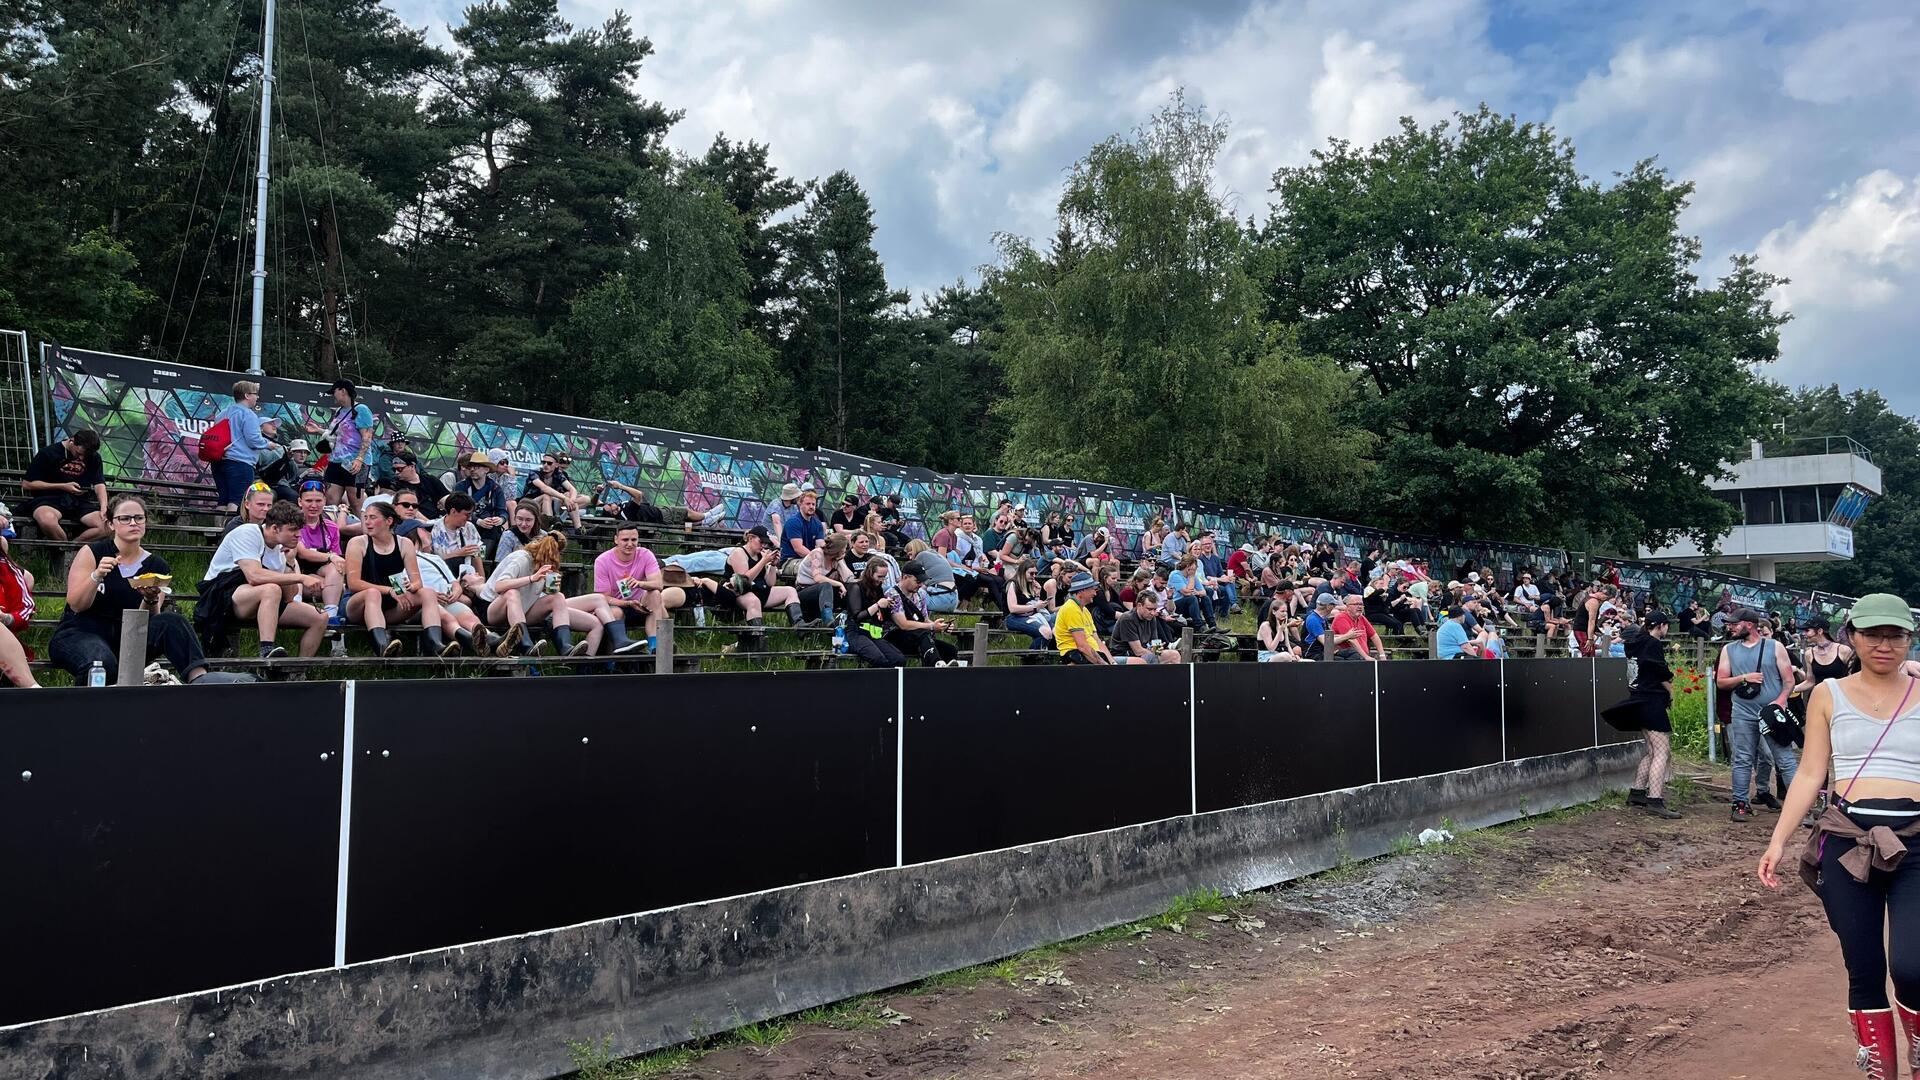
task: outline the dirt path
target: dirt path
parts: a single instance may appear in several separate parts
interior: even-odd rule
[[[1691,1078],[1855,1077],[1838,950],[1812,895],[1798,884],[1767,894],[1750,873],[1773,818],[1740,827],[1727,822],[1723,804],[1702,801],[1680,822],[1660,822],[1616,807],[1476,835],[1448,850],[1382,860],[1242,900],[1232,911],[1190,913],[1177,931],[1154,919],[1152,929],[973,972],[940,986],[887,994],[833,1011],[826,1023],[798,1024],[779,1046],[732,1046],[662,1075],[710,1080],[827,1078],[1288,1078],[1411,1077],[1537,1080],[1656,1075]]]

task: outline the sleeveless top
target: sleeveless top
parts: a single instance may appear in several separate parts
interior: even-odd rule
[[[1836,680],[1827,684],[1832,700],[1831,738],[1832,742],[1833,780],[1836,785],[1847,785],[1856,774],[1920,783],[1920,723],[1914,715],[1920,711],[1920,686],[1916,686],[1902,715],[1894,719],[1890,730],[1888,724],[1867,715],[1851,702]],[[1860,768],[1871,750],[1872,755],[1868,773]],[[1876,740],[1880,743],[1877,751],[1873,750]],[[1845,786],[1837,788],[1844,794]]]
[[[1571,609],[1572,629],[1581,632],[1587,632],[1591,629],[1589,625],[1589,614],[1586,605],[1590,595],[1588,591],[1582,591],[1571,601]]]
[[[1850,673],[1851,666],[1847,660],[1840,655],[1836,649],[1833,662],[1823,663],[1816,660],[1811,649],[1807,656],[1810,675],[1815,685],[1828,680],[1844,677]]]
[[[1723,647],[1728,660],[1729,674],[1735,676],[1758,672],[1764,676],[1760,692],[1752,698],[1742,698],[1736,692],[1732,697],[1732,712],[1736,719],[1757,720],[1765,707],[1779,697],[1784,686],[1778,667],[1780,644],[1772,638],[1756,637],[1751,645],[1732,640]]]
[[[393,538],[394,547],[389,552],[382,554],[376,550],[373,539],[369,535],[362,565],[362,579],[386,587],[390,586],[394,575],[404,573],[406,569],[404,557],[400,549],[401,538]]]

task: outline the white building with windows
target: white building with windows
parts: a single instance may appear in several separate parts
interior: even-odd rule
[[[1794,440],[1791,453],[1767,456],[1760,442],[1752,442],[1750,458],[1730,465],[1731,477],[1708,481],[1715,495],[1735,508],[1737,525],[1708,552],[1685,538],[1663,548],[1640,548],[1641,559],[1687,565],[1746,561],[1750,578],[1774,582],[1778,563],[1830,561],[1853,558],[1853,530],[1871,497],[1883,493],[1881,474],[1866,448],[1844,436]]]

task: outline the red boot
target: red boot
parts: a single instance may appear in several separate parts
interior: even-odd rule
[[[1894,1018],[1892,1009],[1849,1010],[1849,1015],[1859,1046],[1855,1064],[1864,1073],[1867,1080],[1897,1080],[1898,1063],[1894,1040]]]
[[[1908,1047],[1910,1068],[1920,1069],[1920,1012],[1905,1006],[1896,1000],[1895,1009],[1903,1035],[1903,1041]]]

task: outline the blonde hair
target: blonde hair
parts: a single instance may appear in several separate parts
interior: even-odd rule
[[[248,395],[260,393],[261,384],[257,382],[248,380],[240,380],[233,384],[233,397],[237,401]]]
[[[922,553],[929,550],[929,546],[922,540],[915,538],[908,541],[904,551],[905,555],[910,559],[915,558]]]

